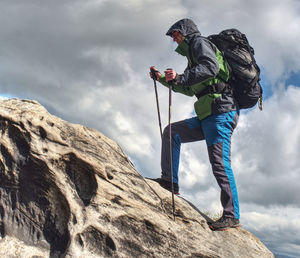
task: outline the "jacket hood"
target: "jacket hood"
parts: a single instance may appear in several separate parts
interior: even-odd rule
[[[201,35],[201,34],[196,25],[191,19],[187,19],[187,18],[178,21],[170,27],[171,28],[167,31],[166,35],[172,37],[173,32],[176,31],[180,32],[184,37],[188,39],[192,37],[192,36],[196,34]]]

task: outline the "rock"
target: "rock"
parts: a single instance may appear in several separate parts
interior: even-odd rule
[[[241,228],[218,232],[211,232],[204,217],[184,200],[175,196],[177,220],[173,219],[170,193],[162,188],[155,182],[144,179],[137,171],[128,158],[117,144],[96,130],[64,121],[48,113],[46,109],[34,101],[13,99],[0,101],[0,246],[0,257],[223,257],[274,257],[272,253],[252,234]]]

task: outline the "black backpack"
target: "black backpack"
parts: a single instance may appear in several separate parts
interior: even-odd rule
[[[233,90],[235,97],[239,104],[240,109],[246,109],[255,106],[258,101],[260,110],[262,110],[262,88],[259,82],[260,80],[260,70],[254,58],[254,49],[249,44],[245,35],[236,29],[229,29],[223,31],[218,34],[209,36],[208,38],[222,53],[229,66],[231,76],[229,82],[229,83]]]

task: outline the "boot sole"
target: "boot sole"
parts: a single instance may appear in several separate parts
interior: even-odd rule
[[[229,226],[231,227],[219,228],[215,228],[211,225],[209,225],[209,228],[213,231],[226,231],[231,228],[237,228],[243,226],[240,224],[236,224],[238,225]]]

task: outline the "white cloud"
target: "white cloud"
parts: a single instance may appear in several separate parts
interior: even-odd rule
[[[12,1],[5,0],[0,3],[1,14],[0,19],[0,88],[1,94],[37,100],[46,106],[49,111],[67,120],[95,128],[117,141],[132,159],[142,175],[156,177],[160,176],[160,139],[152,80],[148,76],[150,66],[155,65],[162,70],[169,66],[180,72],[185,68],[186,60],[173,52],[176,46],[164,33],[176,20],[186,17],[194,19],[203,35],[215,33],[227,28],[236,27],[246,33],[256,52],[256,59],[262,68],[264,77],[268,79],[269,85],[264,81],[267,92],[270,86],[276,94],[264,102],[264,111],[253,110],[242,114],[238,127],[233,136],[232,149],[232,162],[237,181],[241,205],[245,207],[241,214],[247,226],[256,225],[258,217],[268,213],[260,207],[268,206],[271,212],[275,210],[274,206],[283,207],[295,206],[298,213],[300,196],[298,184],[300,172],[298,166],[300,146],[299,128],[300,124],[299,111],[299,88],[291,87],[285,89],[284,81],[291,72],[300,73],[300,47],[299,43],[300,25],[300,4],[298,0],[255,0],[251,1],[243,0],[213,1],[208,0],[170,1],[149,0],[145,1],[89,0],[56,0],[44,2],[29,0],[25,2],[20,0]],[[181,192],[202,209],[214,213],[220,210],[219,189],[211,172],[205,142],[183,145],[182,150],[180,172]],[[172,122],[191,117],[194,99],[173,93]],[[167,123],[168,89],[158,86],[163,128]],[[285,237],[287,244],[289,238],[293,249],[298,250],[299,246],[292,241],[291,234]],[[253,213],[252,206],[260,210],[259,215]],[[257,233],[262,234],[266,229],[259,227]],[[284,221],[279,220],[275,223],[286,225]],[[271,239],[276,232],[270,231]]]
[[[300,228],[300,209],[292,206],[281,207],[277,207],[265,208],[261,206],[250,205],[246,205],[242,207],[249,211],[244,213],[244,218],[242,221],[244,227],[248,230],[260,237],[267,245],[270,248],[279,255],[280,254],[288,255],[292,257],[297,257],[300,253],[300,238],[299,234]]]
[[[233,149],[232,153],[233,159],[233,166],[239,174],[238,177],[241,184],[241,197],[246,201],[260,203],[266,205],[279,204],[277,205],[292,204],[299,205],[300,201],[300,189],[294,182],[300,179],[300,169],[298,165],[298,157],[300,157],[300,133],[298,129],[300,125],[299,103],[298,99],[300,96],[300,88],[290,86],[287,90],[276,92],[276,94],[265,102],[263,113],[256,109],[241,115],[242,124],[237,129],[233,139]]]
[[[250,1],[244,0],[215,1],[203,0],[200,5],[198,0],[192,0],[185,3],[189,11],[189,15],[196,21],[200,30],[206,35],[219,32],[224,29],[233,27],[239,29],[246,34],[251,45],[255,48],[256,54],[256,58],[260,65],[264,67],[266,71],[266,76],[274,83],[278,80],[288,76],[292,72],[300,72],[299,62],[300,54],[299,38],[300,30],[300,20],[299,16],[300,10],[300,2],[297,0],[289,0],[285,1],[275,0],[267,0],[263,1],[255,0]]]

